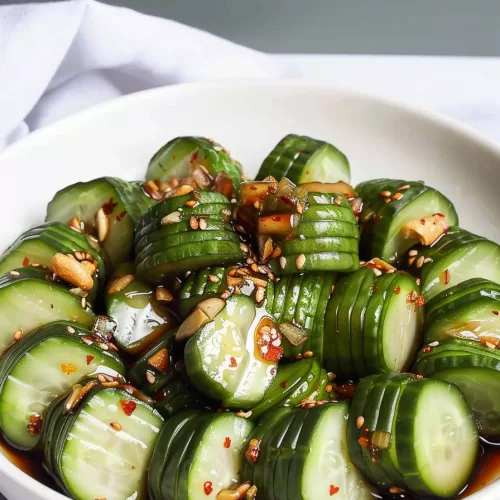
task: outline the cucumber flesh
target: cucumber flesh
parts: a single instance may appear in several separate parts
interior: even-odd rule
[[[86,400],[67,436],[60,463],[61,477],[70,494],[77,500],[104,498],[108,500],[121,500],[127,498],[146,499],[146,489],[147,471],[154,446],[163,423],[162,418],[147,405],[134,398],[128,393],[122,390],[102,389]],[[132,400],[135,404],[135,409],[129,417],[121,409],[121,404]],[[117,432],[110,424],[117,424],[121,430]]]

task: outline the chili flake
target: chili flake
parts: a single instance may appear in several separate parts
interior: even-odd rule
[[[286,388],[287,384],[287,383],[288,382],[284,381],[280,383],[280,387],[282,388]]]
[[[259,454],[261,441],[256,439],[252,439],[249,444],[247,449],[245,453],[246,458],[254,463],[257,461]]]
[[[415,303],[416,307],[423,307],[425,303],[425,299],[422,295],[418,295],[417,300],[416,298]]]
[[[127,400],[120,400],[120,405],[122,409],[122,410],[127,416],[131,416],[136,409],[137,404],[133,401]]]
[[[448,285],[450,281],[450,272],[448,268],[440,273],[440,282],[445,285]]]
[[[22,262],[23,267],[25,267],[29,265],[29,261],[28,257],[24,257],[23,261]]]
[[[493,314],[498,316],[499,315],[499,311],[493,310],[493,312],[492,310]]]
[[[230,364],[229,366],[233,368],[237,367],[238,366],[237,362],[235,358],[231,356],[230,359]]]
[[[230,448],[231,444],[231,439],[229,437],[225,437],[224,444],[224,448],[226,448],[226,449]]]
[[[110,215],[113,211],[115,207],[116,207],[118,203],[114,203],[113,198],[110,198],[102,207],[103,210],[106,215]]]
[[[74,365],[69,363],[65,363],[61,364],[61,370],[64,374],[69,375],[72,373],[77,372],[78,368]]]
[[[268,325],[264,325],[258,330],[257,337],[257,343],[261,356],[268,361],[279,361],[283,355],[283,349],[281,346],[281,335],[275,327],[271,327]]]
[[[401,290],[400,286],[397,286],[394,291],[395,294],[398,295],[399,295]]]
[[[115,217],[118,222],[122,220],[127,214],[127,213],[125,210],[123,211]]]
[[[330,485],[329,493],[331,497],[332,496],[337,493],[339,492],[340,488],[335,486],[336,485]]]
[[[203,486],[205,494],[208,496],[209,495],[213,492],[213,486],[211,481],[206,481]]]
[[[41,432],[43,420],[40,414],[36,413],[32,414],[29,418],[29,422],[27,426],[28,433],[32,436],[36,436],[37,435]]]
[[[87,355],[86,360],[86,364],[88,365],[92,364],[91,363],[95,358],[95,357],[91,355]]]

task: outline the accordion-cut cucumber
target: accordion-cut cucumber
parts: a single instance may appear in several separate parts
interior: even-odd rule
[[[275,410],[266,415],[253,431],[245,457],[242,479],[252,481],[263,498],[281,499],[326,500],[332,497],[348,500],[367,500],[372,498],[371,491],[347,456],[346,432],[348,409],[348,403],[335,402],[316,406],[310,409]]]
[[[116,269],[105,294],[106,314],[113,319],[116,324],[114,335],[117,344],[125,351],[134,354],[142,353],[162,335],[177,324],[176,317],[167,306],[168,302],[157,300],[155,289],[143,282],[135,278],[135,268],[131,262],[124,262]],[[123,289],[120,284],[123,279],[126,285]]]
[[[417,247],[409,260],[409,271],[420,277],[422,293],[427,301],[439,293],[472,278],[483,278],[496,282],[500,282],[500,245],[457,227],[450,227],[449,231],[444,235],[433,245],[429,247]]]
[[[361,380],[353,400],[348,423],[348,448],[351,459],[368,479],[380,488],[390,491],[392,487],[401,488],[412,494],[447,498],[458,494],[467,482],[475,465],[479,450],[478,435],[473,414],[463,395],[455,385],[438,380],[419,379],[409,375],[375,375]]]
[[[133,245],[134,225],[142,214],[146,212],[155,202],[146,195],[138,183],[129,183],[116,178],[104,177],[87,182],[73,184],[56,193],[52,201],[48,204],[46,221],[59,221],[67,225],[75,216],[84,223],[84,231],[99,237],[103,250],[109,258],[113,266],[117,265],[131,254]]]
[[[19,338],[28,334],[36,328],[44,324],[61,320],[74,321],[86,326],[91,326],[94,320],[94,316],[85,299],[71,293],[67,287],[50,279],[50,273],[40,268],[27,267],[11,271],[0,278],[0,302],[2,306],[2,315],[0,315],[0,355]]]
[[[500,343],[500,320],[499,316],[500,304],[500,285],[481,278],[473,278],[441,292],[432,299],[426,306],[425,336],[427,343],[437,340],[444,340],[451,337],[455,337],[478,341]]]
[[[119,385],[110,388],[84,379],[82,397],[73,405],[66,397],[50,406],[42,438],[44,445],[45,463],[49,469],[58,479],[60,484],[71,497],[77,500],[104,498],[108,500],[121,500],[125,498],[134,498],[141,500],[147,499],[147,473],[154,447],[163,424],[161,416],[148,405],[138,398],[139,394],[130,386]],[[76,394],[81,388],[75,387],[72,394]],[[70,413],[64,410],[69,406],[73,406]]]
[[[434,342],[421,351],[415,365],[415,371],[424,376],[434,379],[443,380],[457,385],[466,398],[475,415],[479,433],[491,440],[499,441],[500,435],[500,352],[495,349],[485,347],[476,342],[457,340],[445,340],[447,341]]]
[[[262,180],[269,176],[279,179],[286,177],[296,184],[312,182],[334,182],[341,181],[350,182],[350,169],[347,157],[334,146],[326,142],[303,136],[289,134],[282,139],[264,161],[257,175],[257,180]]]
[[[8,350],[0,360],[0,428],[7,441],[16,447],[27,450],[35,447],[39,440],[48,405],[59,396],[63,396],[81,379],[95,372],[107,370],[111,373],[125,374],[125,368],[119,357],[101,338],[94,335],[84,326],[65,321],[52,323],[43,326],[18,342]]]
[[[223,194],[208,192],[193,192],[187,195],[169,198],[153,207],[141,220],[136,230],[136,263],[138,276],[149,283],[156,284],[167,281],[177,275],[214,265],[222,265],[233,264],[245,258],[247,247],[241,244],[238,235],[231,229],[209,230],[205,217],[208,216],[224,224],[228,222],[231,211],[231,205]],[[159,239],[150,239],[167,228],[184,221],[190,222],[184,231],[171,234]],[[190,207],[186,203],[195,205]]]
[[[99,251],[95,249],[96,243],[90,244],[89,236],[75,232],[67,225],[54,221],[33,228],[23,233],[0,258],[0,275],[16,269],[34,264],[51,269],[52,259],[56,253],[71,254],[75,255],[75,252],[90,254],[91,258],[97,262],[98,270],[93,276],[93,280],[97,279],[99,284],[94,286],[93,291],[94,293],[106,279],[106,271],[104,263]]]
[[[149,487],[151,500],[162,500],[167,498],[189,500],[216,499],[222,490],[227,490],[238,485],[246,445],[253,428],[253,423],[232,413],[206,414],[199,414],[192,412],[183,412],[170,419],[165,425],[161,432],[152,457],[149,473]]]
[[[421,182],[389,179],[377,179],[361,183],[355,189],[363,201],[363,209],[360,215],[360,222],[362,226],[361,255],[368,260],[376,256],[388,262],[393,262],[397,260],[410,248],[419,242],[412,237],[406,239],[402,230],[403,226],[413,220],[419,220],[437,214],[441,214],[445,216],[449,226],[458,224],[458,217],[451,201],[435,189],[425,185]]]
[[[239,189],[242,175],[241,165],[230,157],[229,153],[217,143],[206,137],[177,137],[170,141],[157,151],[149,163],[146,178],[150,180],[160,179],[168,181],[173,177],[181,178],[190,177],[197,168],[203,167],[214,180],[221,173],[225,174],[232,180],[236,193]]]
[[[226,300],[225,307],[209,322],[204,325],[189,339],[185,349],[185,364],[188,375],[193,384],[204,394],[216,400],[221,400],[226,407],[248,409],[261,400],[276,374],[276,365],[282,354],[281,337],[274,322],[265,309],[256,307],[252,298],[241,295],[233,295]]]
[[[418,299],[418,288],[414,279],[406,273],[398,271],[369,279],[375,273],[371,268],[364,268],[355,273],[342,277],[336,284],[325,314],[325,368],[345,378],[358,377],[375,373],[398,373],[408,368],[421,342],[423,319],[422,303]],[[368,286],[362,286],[366,282]]]

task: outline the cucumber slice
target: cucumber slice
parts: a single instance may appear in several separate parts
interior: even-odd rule
[[[355,238],[333,237],[319,238],[307,238],[294,238],[277,243],[276,246],[280,247],[283,255],[316,252],[327,252],[336,251],[357,254],[359,250],[358,245],[358,240]]]
[[[0,276],[12,270],[30,265],[35,264],[51,269],[51,260],[56,253],[73,254],[78,251],[88,253],[98,262],[98,273],[94,273],[93,278],[98,280],[98,285],[93,288],[94,293],[106,280],[106,271],[104,263],[99,252],[91,245],[87,236],[76,232],[69,227],[59,222],[50,222],[36,227],[27,231],[20,236],[0,258]]]
[[[93,324],[94,316],[87,303],[83,303],[81,298],[69,292],[68,288],[49,279],[47,271],[38,268],[28,267],[11,271],[0,278],[0,297],[3,313],[0,317],[0,355],[11,345],[15,342],[15,332],[25,335],[29,334],[32,330],[44,324],[61,320],[75,321],[89,327]]]
[[[384,179],[378,179],[361,183],[355,189],[363,200],[363,210],[360,216],[360,221],[363,227],[363,235],[361,243],[362,255],[368,260],[374,257],[378,257],[387,262],[394,262],[399,258],[410,248],[416,244],[418,240],[405,239],[400,230],[404,225],[412,220],[424,218],[439,213],[445,215],[449,226],[458,224],[458,217],[450,200],[436,190],[420,182],[412,181]],[[392,193],[386,197],[380,194],[385,192]],[[384,202],[386,198],[390,199],[389,203]],[[393,198],[399,196],[398,200]]]
[[[445,498],[458,494],[466,484],[474,468],[478,454],[478,435],[473,415],[463,395],[455,385],[436,380],[423,379],[408,382],[404,388],[398,406],[396,451],[400,468],[407,486],[410,491],[418,495],[432,495]]]
[[[458,340],[440,341],[437,346],[425,348],[425,352],[421,352],[415,365],[415,371],[427,377],[446,381],[457,385],[465,396],[474,413],[480,435],[496,442],[500,437],[500,355],[496,350],[484,347],[478,343]]]
[[[114,267],[131,254],[133,243],[134,222],[154,203],[136,183],[128,183],[119,179],[106,177],[83,183],[78,183],[71,185],[56,193],[52,201],[48,203],[46,221],[59,221],[65,224],[69,223],[76,216],[85,223],[85,232],[97,234],[96,223],[96,214],[101,208],[104,213],[109,225],[102,242],[103,249]]]
[[[250,408],[261,400],[276,374],[276,365],[282,353],[282,348],[275,344],[280,344],[280,336],[272,319],[263,308],[257,308],[252,299],[242,295],[233,295],[226,300],[226,306],[212,321],[202,326],[186,344],[185,353],[185,363],[188,376],[194,385],[204,394],[216,400],[221,400],[226,407],[242,408],[246,409]]]
[[[44,433],[45,455],[51,457],[51,472],[56,475],[68,493],[77,500],[104,498],[111,500],[120,500],[127,498],[146,499],[147,474],[151,456],[163,422],[162,417],[148,405],[135,397],[122,387],[108,388],[97,386],[91,390],[71,413],[64,415],[63,410],[65,399],[50,407],[48,415],[49,426]]]
[[[350,182],[350,167],[346,156],[339,150],[329,143],[304,136],[289,134],[282,139],[264,161],[257,175],[256,180],[262,180],[269,176],[279,179],[286,177],[296,184],[311,182],[334,182],[341,181]]]
[[[360,234],[358,226],[356,224],[332,220],[330,221],[299,222],[296,231],[297,236],[300,238],[314,238],[335,237],[354,238],[359,239]]]
[[[219,173],[224,173],[231,178],[235,191],[239,191],[242,174],[241,164],[231,158],[229,152],[210,139],[199,137],[187,137],[175,138],[160,148],[150,160],[146,176],[147,180],[162,179],[167,181],[173,176],[181,178],[190,176],[197,167],[201,166],[205,167],[209,174],[215,179]]]
[[[357,254],[353,254],[336,252],[324,252],[320,253],[296,254],[291,254],[281,257],[279,263],[275,260],[271,261],[270,266],[273,271],[277,274],[290,274],[306,272],[334,271],[341,272],[352,272],[359,269],[359,259]]]
[[[155,289],[136,278],[120,290],[114,293],[113,286],[117,280],[125,276],[134,276],[135,268],[131,262],[125,262],[118,267],[112,279],[105,296],[106,314],[113,319],[116,324],[116,328],[114,332],[114,338],[119,347],[132,354],[139,354],[144,352],[161,336],[166,332],[176,326],[177,322],[173,313],[161,302],[156,299]]]
[[[324,205],[320,204],[314,205],[309,205],[303,214],[301,220],[305,222],[332,221],[339,221],[347,223],[355,224],[356,222],[353,212],[344,195],[338,195],[339,198],[344,206],[340,206],[336,204]],[[308,199],[315,195],[313,194],[309,194]]]
[[[409,269],[416,275],[420,275],[422,292],[427,302],[439,293],[473,278],[483,278],[496,282],[500,282],[500,246],[493,242],[479,236],[475,235],[457,227],[450,227],[450,230],[431,247],[417,247],[418,252]],[[427,263],[423,263],[427,259]]]
[[[0,428],[8,442],[17,448],[28,450],[36,446],[40,438],[40,432],[48,405],[58,397],[67,393],[76,382],[92,373],[106,369],[124,376],[125,368],[120,358],[100,339],[96,337],[84,326],[69,322],[56,322],[41,327],[12,346],[0,360]],[[107,350],[102,349],[99,344],[103,345]]]

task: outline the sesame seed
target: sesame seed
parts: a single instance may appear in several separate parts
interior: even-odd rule
[[[82,298],[81,301],[81,306],[84,310],[85,309],[87,304],[86,299],[87,298]]]
[[[199,223],[195,216],[190,216],[189,223],[192,230],[197,230],[199,227]]]
[[[407,184],[405,185],[404,185],[398,188],[397,191],[401,191],[406,190],[410,188],[410,186],[411,185]]]
[[[424,259],[424,264],[433,262],[433,259],[429,257],[428,257]]]
[[[418,260],[417,261],[417,265],[416,263],[417,268],[423,267],[421,266],[424,264],[424,260],[425,260],[424,256],[420,256]]]
[[[14,336],[13,337],[15,342],[17,342],[23,338],[23,331],[22,329],[18,329],[14,332]]]
[[[17,277],[21,275],[20,274],[18,271],[10,271],[10,275],[15,276],[13,277]]]
[[[214,282],[214,283],[219,281],[219,278],[215,275],[210,274],[208,277],[209,281]]]
[[[398,200],[402,198],[403,196],[403,194],[399,192],[398,192],[396,193],[392,196],[393,201],[394,200]]]
[[[148,370],[146,372],[146,378],[149,384],[154,384],[156,379],[155,375],[152,371]]]
[[[301,268],[305,265],[306,259],[306,258],[304,254],[300,254],[296,259],[296,265],[297,269],[303,269]]]
[[[207,223],[205,219],[203,218],[201,218],[199,222],[199,226],[200,230],[205,230],[207,227]]]
[[[193,207],[197,204],[197,200],[191,199],[193,200],[189,200],[185,202],[185,206],[189,207]]]
[[[416,259],[416,257],[410,257],[408,260],[408,264],[411,266],[414,262]]]
[[[387,204],[391,202],[391,198],[384,198],[384,202]]]
[[[340,206],[342,203],[342,197],[338,196],[334,199],[334,202],[335,204]]]
[[[285,268],[286,264],[286,258],[282,256],[281,256],[279,260],[280,267],[283,269]]]
[[[356,426],[359,430],[360,429],[363,427],[365,420],[363,416],[358,416],[356,420]]]
[[[390,197],[392,193],[390,191],[386,190],[379,192],[380,196],[385,197]]]
[[[307,351],[303,354],[304,358],[311,358],[313,356],[313,352],[311,351]]]
[[[492,343],[488,341],[486,341],[485,344],[488,348],[492,349],[496,349],[496,348],[495,344]]]
[[[417,256],[418,254],[418,250],[414,249],[410,250],[408,254],[410,257]]]
[[[335,380],[336,378],[336,374],[332,372],[328,372],[327,375],[329,381],[331,382]]]
[[[111,422],[110,425],[116,432],[120,432],[122,430],[122,426],[118,423],[114,422]]]
[[[401,494],[405,493],[405,490],[402,489],[397,487],[391,487],[389,490],[390,493],[393,494]]]
[[[325,390],[327,393],[331,393],[333,390],[333,386],[332,384],[328,384],[325,386]]]
[[[436,341],[429,343],[428,346],[431,347],[436,347],[440,344],[439,343],[438,341]]]
[[[382,275],[382,271],[376,268],[372,268],[373,271],[376,276],[380,276]]]
[[[74,327],[69,326],[67,328],[68,333],[73,334],[77,331],[73,328]]]
[[[249,249],[247,245],[243,243],[240,243],[239,248],[240,246],[241,251],[245,253],[249,253]]]

